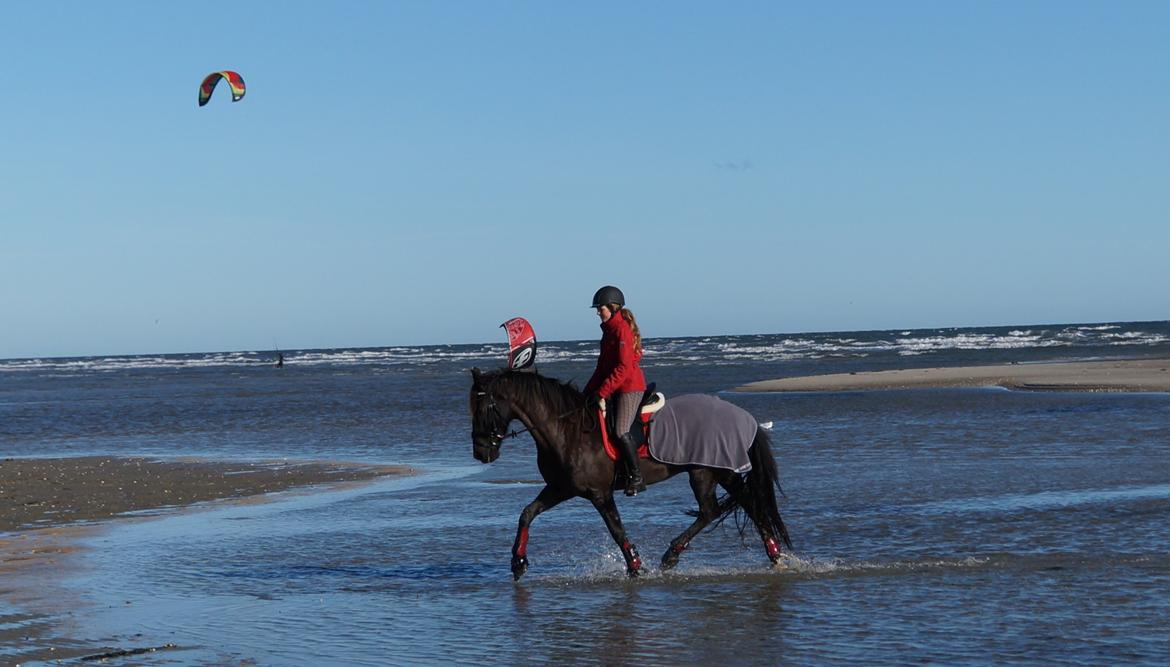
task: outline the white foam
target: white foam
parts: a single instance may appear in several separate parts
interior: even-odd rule
[[[1158,500],[1170,498],[1170,484],[1154,484],[1144,486],[1110,489],[1043,491],[1031,493],[949,500],[923,504],[918,507],[930,513],[977,512],[999,512],[1029,510],[1044,510],[1075,506],[1142,500]]]
[[[912,331],[646,339],[645,360],[652,365],[669,366],[698,363],[712,365],[840,358],[860,358],[887,353],[908,356],[954,351],[1005,350],[1086,347],[1149,346],[1170,344],[1170,334],[1142,329],[1140,325],[1128,328],[1117,325],[1071,325],[1063,327],[980,331],[976,329],[952,329]],[[446,362],[493,367],[502,365],[507,355],[506,344],[415,346],[283,351],[287,366],[335,366],[414,367]],[[196,354],[0,360],[0,372],[36,372],[44,374],[221,367],[259,367],[273,364],[275,351],[239,351]],[[593,363],[597,355],[596,340],[541,342],[537,362]]]
[[[902,355],[914,355],[937,351],[956,350],[1007,349],[1040,348],[1071,345],[1068,341],[1055,339],[1045,339],[1041,334],[1027,334],[1023,332],[1012,332],[1007,335],[1000,335],[964,332],[949,336],[928,336],[913,338],[906,337],[897,339],[898,353]]]
[[[835,558],[825,559],[813,557],[803,557],[792,553],[784,552],[774,571],[778,573],[820,576],[841,574],[898,572],[961,569],[985,566],[990,562],[990,558],[971,556],[953,559],[940,558],[908,561],[852,561]]]

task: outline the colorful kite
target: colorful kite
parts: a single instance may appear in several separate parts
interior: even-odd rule
[[[521,317],[515,317],[500,325],[507,332],[509,343],[508,368],[512,370],[530,370],[535,371],[535,360],[537,343],[533,328],[527,320]]]
[[[200,87],[199,96],[199,106],[203,106],[207,104],[211,96],[213,91],[220,79],[226,79],[231,89],[232,95],[232,102],[238,101],[244,97],[246,91],[245,84],[241,76],[237,73],[233,71],[220,71],[208,75],[203,81]]]

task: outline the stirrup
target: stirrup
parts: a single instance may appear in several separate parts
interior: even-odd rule
[[[646,490],[646,485],[640,471],[633,475],[627,475],[627,482],[624,492],[627,497],[634,497],[640,492]]]

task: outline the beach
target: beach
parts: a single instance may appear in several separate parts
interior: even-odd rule
[[[731,389],[737,392],[825,392],[980,387],[996,386],[1014,390],[1114,392],[1170,392],[1170,359],[1156,358],[1101,361],[1020,363],[973,366],[941,367],[801,376],[752,382]]]
[[[251,499],[289,489],[362,482],[386,476],[413,474],[411,467],[335,462],[235,462],[137,457],[88,456],[60,458],[8,458],[0,460],[0,580],[4,601],[17,606],[0,611],[0,646],[17,646],[23,643],[38,648],[7,657],[26,661],[100,656],[133,649],[103,646],[58,636],[50,615],[76,607],[74,595],[54,593],[55,580],[76,550],[75,539],[100,529],[100,523],[121,517],[157,514],[211,501]]]

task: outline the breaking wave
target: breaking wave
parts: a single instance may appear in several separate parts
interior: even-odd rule
[[[882,355],[913,356],[955,351],[1097,348],[1091,352],[1102,355],[1112,348],[1156,347],[1170,343],[1170,322],[1069,325],[1050,327],[1000,327],[692,337],[682,338],[647,338],[644,362],[657,365],[714,364],[869,357]],[[506,343],[486,344],[283,350],[285,362],[297,366],[364,367],[415,367],[444,363],[490,366],[499,365],[507,354]],[[177,354],[0,360],[0,373],[35,372],[39,374],[57,374],[220,367],[253,367],[271,365],[275,360],[275,350]],[[590,362],[596,358],[597,343],[590,341],[540,341],[538,356],[539,363]]]

